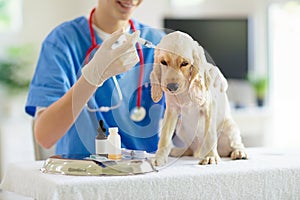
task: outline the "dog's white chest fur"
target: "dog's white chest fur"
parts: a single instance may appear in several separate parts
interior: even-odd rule
[[[203,141],[205,130],[206,121],[205,120],[206,108],[204,104],[204,106],[200,106],[195,102],[190,101],[186,101],[185,104],[182,104],[172,105],[175,106],[177,111],[178,111],[178,119],[176,127],[175,135],[173,139],[173,141],[174,145],[181,148],[186,147],[197,148],[200,144],[201,146],[201,141]],[[177,95],[177,99],[178,101],[178,97]]]

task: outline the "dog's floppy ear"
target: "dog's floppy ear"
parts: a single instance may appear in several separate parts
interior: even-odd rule
[[[194,81],[198,78],[199,74],[199,70],[197,66],[196,68],[193,64],[190,69],[190,78],[189,82],[190,86],[193,85]]]
[[[193,66],[197,68],[198,68],[198,69],[200,73],[200,74],[204,74],[204,66],[206,66],[207,62],[205,55],[204,50],[198,43],[199,42],[194,41],[193,54]]]
[[[206,70],[204,73],[204,83],[206,90],[208,90],[211,83],[211,77],[208,71]]]
[[[202,78],[204,82],[203,84],[203,88],[204,86],[207,91],[209,87],[211,82],[211,77],[209,73],[208,74],[208,69],[212,68],[208,66],[213,65],[209,63],[208,63],[206,58],[204,49],[195,41],[194,46],[193,52],[193,56],[194,62],[192,67],[193,67],[191,75],[191,83],[197,77],[197,73],[198,73],[201,80]]]
[[[192,100],[198,102],[201,106],[206,100],[207,96],[207,92],[209,88],[210,78],[209,74],[207,72],[206,67],[207,63],[204,52],[203,47],[199,46],[197,42],[195,42],[195,44],[193,52],[193,57],[194,61],[192,67],[191,65],[190,80],[189,95]]]
[[[205,56],[204,49],[195,41],[194,40],[193,47],[193,62],[191,67],[190,78],[190,86],[192,86],[195,80],[198,79],[206,79],[204,75],[205,71],[206,71],[205,68],[207,64],[207,61]],[[202,86],[200,87],[206,87],[206,80],[204,80],[205,83],[201,84]]]
[[[189,92],[188,94],[192,101],[196,102],[200,105],[202,105],[206,102],[208,89],[208,84],[207,86],[209,80],[207,76],[207,74],[205,71],[203,76],[200,75],[196,68],[192,66],[190,83],[189,88]]]
[[[162,97],[163,93],[162,89],[161,88],[161,74],[160,63],[158,59],[159,50],[155,50],[154,58],[154,62],[153,69],[150,75],[151,87],[151,96],[153,101],[156,102],[160,101]]]

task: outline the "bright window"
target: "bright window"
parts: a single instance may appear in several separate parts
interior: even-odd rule
[[[273,95],[272,100],[274,108],[274,137],[273,139],[276,146],[288,147],[295,146],[299,146],[300,135],[299,132],[300,94],[299,89],[300,62],[299,58],[300,46],[300,4],[296,0],[283,3],[277,3],[270,6],[269,11],[269,22],[270,28],[269,32],[270,40],[270,62],[272,71],[273,83]]]

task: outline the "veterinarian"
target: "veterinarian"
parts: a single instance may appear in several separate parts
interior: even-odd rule
[[[141,23],[131,17],[135,9],[141,4],[142,0],[99,0],[97,4],[88,17],[82,16],[57,26],[46,38],[43,42],[35,72],[29,90],[27,102],[25,108],[26,112],[34,118],[34,133],[36,141],[46,149],[56,144],[56,154],[89,154],[95,152],[95,136],[97,135],[98,121],[103,119],[106,127],[118,127],[122,142],[122,148],[144,150],[152,153],[157,149],[159,126],[159,122],[163,116],[164,110],[164,98],[156,104],[151,100],[149,75],[152,69],[154,49],[142,47],[137,41],[139,37],[150,41],[154,44],[158,44],[164,33]]]

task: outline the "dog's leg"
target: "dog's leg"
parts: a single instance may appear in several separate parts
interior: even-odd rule
[[[198,158],[200,158],[199,164],[201,165],[212,164],[216,164],[219,162],[220,158],[217,151],[217,143],[218,139],[216,123],[215,103],[213,101],[206,110],[205,115],[205,127],[203,140],[201,145],[199,145],[198,149],[194,152],[194,156]]]
[[[217,150],[217,136],[216,132],[212,130],[208,130],[205,135],[205,137],[202,145],[201,146],[200,151],[195,154],[196,157],[200,158],[199,164],[202,165],[212,164],[216,164],[220,161],[220,157]]]
[[[178,114],[175,110],[169,109],[167,107],[165,114],[163,122],[160,139],[158,145],[158,149],[155,156],[154,164],[155,166],[159,166],[164,165],[167,161],[168,156],[170,152],[172,146],[171,142],[172,136],[174,132],[178,118]]]
[[[218,152],[219,152],[221,156],[230,156],[232,160],[239,159],[247,159],[247,155],[245,152],[245,148],[242,142],[242,140],[240,134],[240,130],[237,124],[231,119],[226,119],[220,126],[219,128],[218,128],[221,133],[221,135],[218,142]]]

